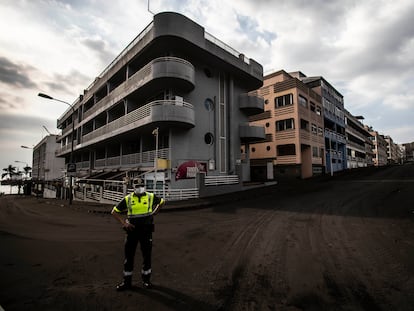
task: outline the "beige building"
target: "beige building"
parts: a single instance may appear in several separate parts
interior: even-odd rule
[[[396,164],[401,163],[402,155],[401,149],[399,147],[388,134],[385,138],[387,145],[387,158],[388,164]]]
[[[388,160],[387,151],[387,143],[384,136],[380,134],[376,131],[370,129],[370,133],[372,136],[371,141],[372,139],[373,145],[373,151],[374,155],[373,160],[375,166],[383,166],[387,165],[387,158]]]
[[[280,70],[264,77],[264,86],[256,92],[263,97],[265,102],[265,111],[257,115],[250,117],[251,124],[257,126],[265,126],[266,140],[259,143],[251,144],[246,155],[251,158],[252,172],[252,179],[261,180],[288,177],[294,177],[307,178],[323,172],[325,165],[324,160],[325,156],[323,122],[323,111],[321,103],[321,96],[306,86],[303,82],[284,71]]]

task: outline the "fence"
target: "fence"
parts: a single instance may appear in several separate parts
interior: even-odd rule
[[[213,186],[226,185],[237,184],[239,183],[239,179],[238,175],[227,175],[223,176],[205,176],[204,181],[206,186]]]

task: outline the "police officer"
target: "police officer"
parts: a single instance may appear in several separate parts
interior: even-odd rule
[[[111,213],[122,225],[127,234],[125,241],[124,279],[122,283],[118,285],[116,289],[120,291],[131,289],[131,285],[133,270],[135,253],[138,242],[139,242],[143,259],[143,263],[141,273],[142,280],[144,288],[149,289],[152,285],[150,281],[151,273],[152,232],[154,231],[153,215],[156,214],[164,203],[163,199],[158,197],[152,193],[146,192],[143,179],[135,179],[133,182],[134,191],[129,194],[114,207]],[[125,218],[120,215],[127,212],[127,217]]]

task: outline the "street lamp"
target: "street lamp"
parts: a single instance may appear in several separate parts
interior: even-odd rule
[[[155,147],[155,156],[154,167],[155,171],[154,180],[154,192],[155,194],[157,184],[157,180],[158,158],[158,143],[159,133],[159,129],[158,127],[152,131],[152,134],[155,135],[156,146]]]
[[[67,171],[69,174],[69,178],[70,183],[69,188],[70,193],[69,196],[69,203],[71,206],[72,202],[72,173],[76,173],[76,166],[73,162],[73,158],[74,140],[74,124],[75,110],[73,106],[69,103],[65,101],[54,98],[46,94],[42,93],[38,93],[38,96],[47,99],[56,101],[61,102],[67,105],[71,108],[73,114],[72,115],[72,129],[71,146],[70,159],[67,167]]]
[[[37,170],[37,181],[41,180],[40,179],[40,148],[38,152]],[[21,145],[21,148],[26,149],[31,149],[33,150],[33,154],[32,157],[34,161],[34,149],[33,147],[29,147],[24,145]],[[33,168],[32,170],[32,179],[33,177]],[[34,162],[33,163],[34,165]]]
[[[38,149],[37,167],[37,176],[36,183],[33,182],[33,174],[34,170],[32,168],[32,181],[36,187],[36,196],[37,198],[38,194],[37,192],[39,187],[38,187],[40,179],[40,146]],[[34,147],[30,147],[23,145],[21,145],[21,148],[26,149],[32,149],[33,151],[32,155],[33,161],[34,161]],[[34,162],[33,163],[34,166]]]

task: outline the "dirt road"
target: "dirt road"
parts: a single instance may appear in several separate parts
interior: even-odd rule
[[[71,209],[63,201],[8,196],[0,198],[0,305],[6,310],[253,310],[413,310],[414,300],[414,165],[350,172],[342,175],[314,180],[283,182],[268,188],[210,199],[210,207],[178,210],[165,210],[156,217],[153,254],[153,274],[154,290],[142,290],[138,281],[141,259],[137,251],[135,286],[133,291],[118,293],[113,288],[121,280],[123,257],[123,233],[118,223],[107,214],[87,212],[111,208],[76,203]]]

